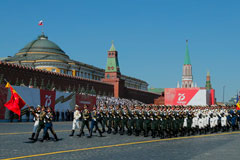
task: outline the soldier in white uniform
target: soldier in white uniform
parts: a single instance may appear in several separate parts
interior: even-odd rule
[[[68,136],[73,136],[76,128],[76,126],[79,130],[80,128],[80,124],[79,126],[81,115],[81,114],[79,110],[79,106],[77,105],[76,104],[75,108],[73,120],[72,131],[70,135]]]
[[[221,115],[221,124],[222,132],[225,132],[227,128],[227,118],[225,114],[223,112]]]
[[[34,125],[32,135],[32,137],[28,139],[33,140],[38,128],[39,124],[39,118],[41,107],[39,104],[36,109],[37,110],[31,109],[29,110],[33,113],[34,117],[33,119],[34,121]]]

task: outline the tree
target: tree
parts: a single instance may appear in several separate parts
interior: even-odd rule
[[[74,84],[72,91],[72,92],[76,92],[76,89]]]
[[[85,93],[88,94],[90,93],[89,87],[88,83],[86,89]]]
[[[58,90],[61,91],[62,91],[61,86],[60,84]]]
[[[89,94],[96,95],[96,92],[93,86],[92,87],[90,92],[91,93]]]
[[[33,87],[32,77],[31,79],[30,77],[29,87]]]
[[[53,81],[50,88],[52,91],[55,87],[54,82]]]
[[[83,86],[81,89],[81,94],[84,94],[85,92],[85,90]]]
[[[19,86],[20,85],[18,77],[17,78],[15,84],[17,86]]]
[[[40,89],[45,89],[44,83],[44,79],[42,79]]]
[[[78,94],[81,93],[81,87],[79,83],[77,92]]]
[[[21,85],[19,86],[25,86],[24,81],[22,78]]]
[[[71,92],[71,87],[70,84],[67,90],[69,92]]]
[[[103,93],[103,96],[106,96],[105,90]]]
[[[46,89],[49,90],[51,89],[50,80],[48,80],[47,84]]]
[[[37,85],[37,80],[35,76],[34,81],[33,87],[35,88],[39,87]]]

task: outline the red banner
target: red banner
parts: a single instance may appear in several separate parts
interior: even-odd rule
[[[187,105],[189,102],[196,94],[199,90],[198,88],[165,88],[165,105]]]
[[[0,119],[5,119],[5,115],[6,107],[3,105],[5,104],[7,100],[8,88],[4,88],[6,87],[4,85],[0,85]]]
[[[96,96],[84,95],[80,94],[76,94],[76,103],[79,107],[80,105],[80,110],[83,110],[83,106],[86,105],[87,105],[89,110],[91,111],[93,108],[93,107],[96,103]]]
[[[55,104],[56,93],[55,91],[41,90],[40,91],[40,96],[41,106],[50,107],[54,110]]]

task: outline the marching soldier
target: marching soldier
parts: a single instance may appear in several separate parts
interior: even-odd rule
[[[119,107],[120,106],[116,106],[116,108],[112,114],[113,114],[113,116],[114,124],[113,122],[114,130],[113,134],[119,133],[118,132],[118,127],[120,123],[120,115],[121,111]]]
[[[135,111],[134,106],[131,106],[129,111],[128,112],[127,119],[128,119],[127,123],[128,129],[128,133],[129,137],[131,134],[132,136],[133,130],[135,130],[134,126],[133,113]]]
[[[106,116],[107,114],[108,128],[107,134],[108,133],[109,135],[112,131],[113,121],[113,117],[114,111],[113,106],[110,106],[108,111],[107,112]]]
[[[93,128],[95,127],[98,132],[99,132],[100,136],[101,137],[102,137],[102,133],[98,126],[99,120],[100,122],[100,117],[101,115],[97,112],[96,107],[96,106],[93,107],[93,111],[91,113],[91,126],[89,139],[90,138],[92,137]]]
[[[53,128],[52,122],[53,120],[53,115],[51,111],[51,110],[50,106],[47,110],[47,114],[46,112],[44,119],[45,117],[45,121],[46,123],[44,129],[43,140],[42,140],[43,142],[46,138],[47,140],[47,131],[50,130],[54,137],[57,142],[59,140]]]
[[[45,123],[44,122],[46,114],[45,109],[45,107],[42,107],[41,110],[39,117],[39,124],[35,137],[34,141],[37,141],[38,139],[39,134],[41,130],[45,128]]]
[[[75,131],[76,127],[79,129],[80,129],[79,123],[80,123],[81,114],[79,110],[79,106],[77,105],[75,105],[75,109],[73,117],[72,131],[70,135],[68,136],[73,136]]]
[[[143,120],[144,118],[143,122],[144,136],[144,137],[148,137],[149,128],[151,127],[150,123],[151,124],[150,118],[151,112],[149,106],[148,107],[147,105],[146,110],[144,114],[144,116]]]
[[[34,120],[33,118],[34,121],[34,125],[32,134],[31,138],[28,139],[33,140],[34,140],[34,137],[37,131],[39,124],[39,118],[41,109],[42,108],[38,105],[36,109],[37,110],[31,109],[30,110],[34,116]]]
[[[129,131],[127,123],[128,119],[128,117],[129,113],[127,108],[126,107],[125,105],[123,108],[123,112],[122,110],[120,118],[121,119],[120,122],[121,126],[120,124],[121,128],[120,126],[120,135],[123,135],[125,130],[125,126]]]
[[[85,126],[86,126],[89,132],[90,135],[89,121],[90,115],[89,109],[88,111],[87,106],[88,105],[84,105],[84,109],[82,113],[83,118],[82,119],[82,123],[80,131],[80,134],[77,136],[81,137],[82,133],[83,134],[85,133],[83,131]]]

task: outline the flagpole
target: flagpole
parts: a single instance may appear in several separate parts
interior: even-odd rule
[[[44,29],[43,26],[45,25],[42,25],[42,35],[44,35]]]

